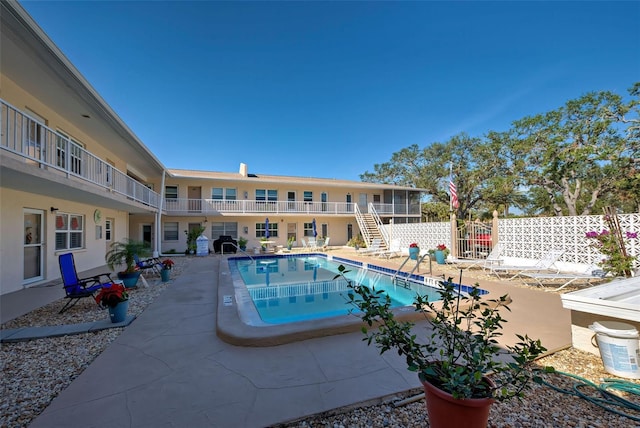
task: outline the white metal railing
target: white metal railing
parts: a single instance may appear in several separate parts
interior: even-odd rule
[[[382,227],[382,222],[380,217],[377,212],[374,203],[369,203],[368,210],[376,224],[376,226],[385,242],[388,249],[390,245],[390,239],[389,234],[387,229]]]
[[[248,289],[251,296],[254,301],[277,298],[281,298],[297,296],[314,295],[319,295],[324,293],[339,292],[348,290],[348,281],[340,279],[338,280],[332,280],[312,282],[307,282],[292,284],[280,284],[271,286],[249,287]]]
[[[363,215],[358,204],[354,204],[355,212],[355,217],[361,234],[365,242],[370,243],[371,239],[367,225]]]
[[[0,148],[17,156],[24,159],[26,163],[41,168],[45,168],[52,172],[57,172],[67,177],[74,177],[110,190],[157,209],[161,197],[145,185],[128,176],[75,143],[65,136],[49,128],[36,119],[21,111],[0,99],[1,108],[0,121]]]
[[[314,215],[318,214],[335,215],[354,214],[354,204],[343,202],[311,202],[289,201],[268,201],[246,200],[224,200],[202,199],[178,199],[166,198],[164,205],[167,213],[197,213],[213,215],[227,213],[249,213],[302,214],[307,214]]]

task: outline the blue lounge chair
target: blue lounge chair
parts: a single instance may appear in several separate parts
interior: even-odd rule
[[[162,261],[158,258],[149,258],[142,261],[137,254],[134,254],[134,261],[137,269],[143,271],[151,269],[152,272],[159,275],[162,267]]]
[[[96,291],[105,286],[110,286],[112,281],[109,273],[100,274],[95,276],[84,278],[79,278],[76,270],[73,253],[66,253],[59,256],[59,263],[63,284],[68,301],[65,305],[59,312],[61,314],[76,304],[81,298],[92,297]],[[102,276],[106,279],[101,280]]]

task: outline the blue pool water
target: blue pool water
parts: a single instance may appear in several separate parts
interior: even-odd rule
[[[346,265],[348,272],[345,276],[355,283],[379,290],[383,290],[390,296],[393,307],[411,306],[417,293],[427,296],[429,300],[439,300],[436,288],[412,282],[407,283],[406,287],[401,285],[394,285],[390,275],[349,265],[344,260],[338,261],[329,260],[323,255],[311,256],[307,255],[295,256],[288,255],[280,257],[238,258],[229,258],[230,269],[235,285],[239,280],[243,283],[262,321],[267,324],[281,324],[348,314],[353,308],[348,302],[348,293],[347,282],[341,279],[334,280],[340,264]]]

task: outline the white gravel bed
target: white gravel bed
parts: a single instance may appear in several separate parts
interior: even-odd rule
[[[0,362],[2,366],[0,416],[0,428],[14,428],[25,427],[47,407],[51,401],[65,388],[121,333],[122,327],[92,333],[4,344],[0,347]],[[534,385],[523,401],[513,400],[492,405],[489,427],[640,427],[640,422],[607,411],[584,399],[558,392],[545,385]],[[415,396],[421,390],[412,390],[403,394],[307,417],[278,427],[422,427],[429,426],[423,399],[397,407],[393,404],[402,399]],[[59,300],[2,325],[2,329],[19,327],[69,324],[93,321],[106,318],[108,312],[100,310],[90,299],[85,299],[64,314],[57,314],[63,303]],[[540,364],[553,366],[559,371],[576,375],[597,383],[603,378],[615,378],[604,371],[601,359],[597,356],[574,349],[568,349],[542,359]],[[129,313],[139,315],[170,283],[162,283],[159,278],[150,277],[148,288],[139,287],[131,291]],[[570,389],[576,380],[556,375],[544,375],[549,382]],[[172,278],[179,274],[189,262],[189,258],[176,257]],[[640,419],[640,412],[620,409]],[[626,379],[619,379],[628,382],[639,383]],[[584,390],[591,395],[594,390]]]

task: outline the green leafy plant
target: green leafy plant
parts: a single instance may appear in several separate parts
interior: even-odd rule
[[[438,244],[435,249],[428,250],[430,254],[435,254],[436,251],[443,251],[444,253],[445,258],[449,255],[450,251],[446,246],[445,244]]]
[[[609,229],[604,229],[600,232],[592,231],[585,233],[586,237],[595,241],[592,246],[598,250],[604,257],[598,265],[606,272],[610,272],[613,276],[631,276],[631,273],[635,257],[627,254],[625,240],[637,239],[638,235],[636,232],[622,232],[617,229],[609,216],[604,216],[604,221],[609,224]]]
[[[136,271],[135,258],[136,255],[141,258],[148,257],[151,253],[148,245],[143,242],[129,239],[126,239],[122,241],[117,241],[111,244],[110,249],[106,254],[105,258],[107,265],[111,270],[115,270],[116,266],[125,265],[126,267],[123,273],[132,273]]]
[[[197,250],[197,239],[206,229],[202,226],[195,228],[190,231],[184,229],[184,232],[187,238],[187,248],[186,253]]]
[[[287,243],[289,245],[293,245],[293,243],[294,243],[296,239],[293,235],[288,238]]]
[[[361,328],[369,345],[374,344],[379,348],[381,354],[392,349],[405,358],[409,370],[417,372],[421,379],[453,395],[455,399],[472,398],[491,398],[499,400],[522,396],[530,381],[541,380],[534,369],[534,361],[546,351],[539,341],[517,334],[519,341],[516,345],[507,347],[512,359],[505,361],[502,349],[497,342],[505,321],[500,314],[501,309],[509,310],[507,304],[509,300],[507,294],[497,299],[483,300],[478,284],[471,287],[469,293],[459,293],[451,278],[440,283],[440,301],[431,302],[417,294],[413,306],[428,321],[429,327],[421,342],[414,331],[415,323],[408,321],[400,321],[395,318],[390,298],[383,290],[377,291],[351,282],[345,275],[348,271],[341,264],[337,278],[341,276],[347,281],[349,290],[348,301],[356,309],[366,325]],[[546,372],[552,372],[554,368],[546,367]]]
[[[347,243],[348,246],[353,247],[361,248],[366,247],[366,243],[361,235],[357,235],[349,240]]]
[[[247,246],[248,241],[247,239],[243,237],[239,237],[237,243],[238,241],[238,246],[243,248]]]

